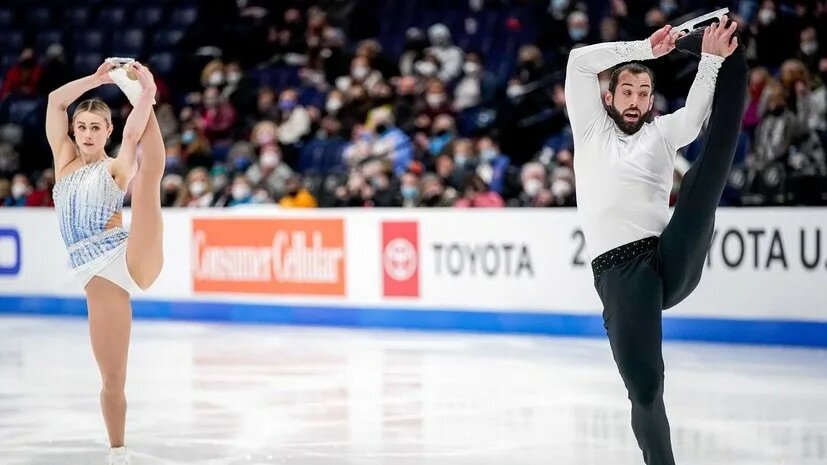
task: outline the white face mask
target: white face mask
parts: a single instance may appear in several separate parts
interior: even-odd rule
[[[189,190],[193,196],[198,197],[202,195],[206,190],[207,186],[204,181],[195,181],[190,184]]]
[[[463,66],[463,70],[465,74],[470,75],[477,75],[481,69],[481,67],[479,63],[473,62],[465,62]]]
[[[245,184],[235,184],[232,188],[232,195],[233,199],[237,200],[241,200],[247,198],[250,194],[250,188]]]
[[[775,12],[770,9],[763,9],[759,11],[758,16],[759,22],[764,25],[767,25],[772,22],[775,18]]]
[[[341,108],[343,104],[341,100],[337,99],[331,99],[327,101],[326,105],[326,109],[328,113],[333,113],[337,112]]]
[[[11,190],[12,197],[17,198],[21,197],[27,194],[29,190],[28,186],[22,183],[14,183]]]
[[[263,168],[272,168],[278,165],[280,161],[279,155],[274,152],[266,152],[261,154],[260,163]]]
[[[263,204],[264,203],[269,203],[269,196],[268,192],[263,190],[260,190],[255,193],[254,198],[255,203]]]
[[[363,66],[356,66],[352,69],[351,73],[352,77],[357,80],[362,80],[366,78],[368,76],[369,70],[367,67]]]
[[[530,197],[534,197],[538,194],[542,187],[542,183],[540,180],[532,178],[525,181],[524,186],[524,190]]]
[[[563,199],[571,194],[573,190],[571,185],[572,184],[565,180],[557,180],[551,184],[551,191],[554,196],[559,199]]]
[[[429,106],[433,108],[439,107],[445,100],[445,96],[441,94],[426,94],[426,101]]]
[[[509,87],[508,85],[506,92],[508,97],[513,98],[519,97],[522,93],[522,86],[518,85],[510,85]]]
[[[227,82],[232,84],[236,84],[237,83],[241,80],[242,76],[241,72],[234,71],[227,74]]]
[[[415,64],[415,70],[423,76],[428,77],[435,75],[437,70],[436,65],[429,61],[420,61]]]
[[[208,83],[213,86],[217,86],[222,84],[224,81],[224,76],[222,72],[218,71],[217,71],[210,74],[208,79]]]
[[[802,53],[809,56],[814,54],[818,49],[818,43],[816,42],[802,42],[800,46]]]

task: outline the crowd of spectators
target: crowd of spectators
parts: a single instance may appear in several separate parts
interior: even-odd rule
[[[148,38],[138,58],[148,64],[158,80],[157,114],[166,143],[166,173],[162,182],[162,204],[167,207],[228,207],[246,204],[273,204],[283,207],[551,207],[576,205],[576,182],[572,168],[574,153],[564,94],[565,63],[570,49],[586,44],[644,38],[661,26],[709,10],[707,2],[670,0],[600,2],[491,0],[383,2],[377,0],[264,2],[243,1],[193,4],[196,14],[170,53],[152,55]],[[749,101],[731,180],[722,202],[728,205],[827,204],[827,169],[824,152],[827,136],[827,10],[824,1],[735,1],[731,7],[750,62]],[[0,91],[0,206],[50,206],[55,177],[42,128],[43,101],[50,91],[83,73],[77,59],[84,44],[32,42],[38,33],[29,31],[13,62],[8,62]],[[697,59],[676,52],[649,64],[656,73],[655,113],[669,113],[682,106],[695,74]],[[115,87],[93,92],[112,106],[115,129],[109,155],[117,154],[118,134],[130,107]],[[674,191],[700,148],[697,141],[679,152]],[[406,17],[428,12],[426,25],[402,27]],[[608,85],[608,71],[599,76],[604,90]]]

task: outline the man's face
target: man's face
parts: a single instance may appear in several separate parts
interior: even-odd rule
[[[631,135],[637,132],[645,123],[654,103],[651,78],[647,73],[635,74],[627,70],[620,74],[614,94],[606,92],[604,98],[609,114],[621,130]]]

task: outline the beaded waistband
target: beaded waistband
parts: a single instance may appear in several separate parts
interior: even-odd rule
[[[659,241],[658,237],[652,236],[619,246],[600,255],[592,261],[592,268],[595,282],[607,271],[619,264],[627,261],[643,253],[647,252],[656,248]]]
[[[122,227],[115,227],[113,228],[107,229],[99,233],[84,239],[78,241],[68,246],[66,251],[70,254],[83,248],[91,244],[98,244],[114,236],[120,235],[126,232]]]

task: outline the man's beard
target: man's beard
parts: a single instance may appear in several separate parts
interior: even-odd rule
[[[607,105],[606,109],[609,115],[623,132],[629,135],[634,134],[639,131],[646,122],[649,121],[651,114],[651,110],[643,113],[638,110],[639,116],[637,121],[631,122],[625,120],[622,113],[621,113],[612,105]]]

